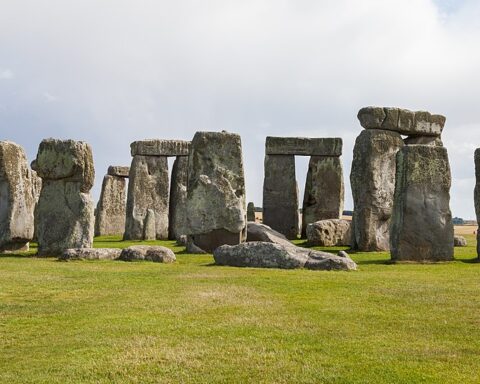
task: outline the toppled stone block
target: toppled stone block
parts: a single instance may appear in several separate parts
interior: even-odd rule
[[[294,137],[275,137],[267,136],[266,141],[266,155],[292,155],[315,156],[341,156],[343,143],[341,138],[316,138]]]
[[[108,175],[113,176],[125,178],[128,178],[129,176],[130,167],[126,166],[109,166],[107,173]]]
[[[189,141],[177,140],[157,140],[154,139],[150,140],[136,141],[131,144],[131,153],[132,157],[137,155],[142,156],[188,156],[190,143]]]
[[[65,261],[76,260],[115,260],[119,258],[122,251],[122,249],[110,248],[77,248],[75,249],[66,249],[58,259]]]
[[[346,220],[336,219],[330,220],[322,220],[309,224],[306,231],[308,242],[311,245],[331,247],[336,246],[346,246],[351,245],[351,222]]]
[[[175,253],[170,249],[162,246],[151,246],[139,245],[137,246],[133,246],[123,249],[120,255],[119,260],[128,261],[149,261],[163,263],[172,263],[176,261]]]
[[[453,253],[454,237],[451,213],[449,204],[451,180],[447,150],[442,147],[419,145],[406,146],[399,151],[397,157],[397,169],[395,195],[390,239],[391,243],[391,256],[393,261],[415,261],[419,262],[432,261],[446,261],[453,260]]]
[[[454,247],[466,247],[468,245],[466,240],[465,237],[456,235],[455,237],[454,235]]]

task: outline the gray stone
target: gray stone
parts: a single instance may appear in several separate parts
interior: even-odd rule
[[[475,170],[476,182],[474,192],[474,202],[477,221],[480,225],[480,147],[475,150],[474,156]],[[480,261],[480,226],[477,230],[477,255]]]
[[[264,166],[263,205],[263,223],[286,236],[289,239],[296,239],[298,236],[299,221],[298,202],[298,188],[295,173],[295,159],[293,155],[266,155]]]
[[[159,156],[139,156],[134,156],[131,164],[127,198],[126,221],[124,237],[125,240],[143,240],[145,232],[144,228],[148,210],[151,209],[155,212],[155,223],[156,239],[168,239],[169,186],[167,157]]]
[[[313,245],[330,247],[335,246],[346,246],[351,245],[351,222],[346,220],[336,219],[329,220],[324,220],[309,224],[307,228],[307,234],[308,244]]]
[[[70,140],[61,141],[61,140],[48,139],[41,142],[36,159],[36,167],[39,175],[42,179],[42,187],[36,211],[35,222],[38,239],[38,255],[43,256],[53,256],[62,254],[65,249],[74,248],[91,248],[94,234],[94,207],[90,192],[94,179],[94,171],[92,151],[87,143]]]
[[[285,247],[290,247],[294,246],[284,235],[274,230],[267,225],[258,223],[248,222],[247,227],[247,242],[269,242],[281,245]]]
[[[389,249],[389,231],[395,186],[396,152],[405,145],[399,133],[381,130],[364,130],[357,138],[355,144],[350,178],[354,204],[354,212],[352,220],[352,248],[361,251],[384,251]]]
[[[125,261],[149,261],[163,263],[172,263],[176,261],[175,253],[170,249],[162,246],[151,246],[139,245],[137,246],[133,246],[123,249],[120,255],[119,259]]]
[[[266,141],[266,155],[292,155],[315,156],[341,156],[342,152],[342,138],[316,138],[294,137],[275,137],[267,136]]]
[[[103,180],[100,198],[97,204],[95,226],[95,236],[102,236],[123,235],[125,228],[126,202],[126,183],[125,178],[116,176],[106,175]]]
[[[305,268],[317,270],[356,270],[356,265],[350,258],[337,256],[325,252],[310,250],[298,247],[285,247],[279,244],[264,242],[249,242],[234,246],[225,245],[218,248],[214,251],[213,256],[216,264],[240,267],[267,268],[294,269],[301,268]]]
[[[119,258],[122,251],[122,249],[110,248],[76,248],[74,249],[66,249],[61,255],[58,259],[67,261],[70,260],[115,260]]]
[[[251,222],[255,222],[256,218],[255,217],[255,207],[253,202],[249,202],[247,206],[247,221]]]
[[[442,147],[419,145],[406,146],[397,153],[397,169],[395,195],[391,231],[391,256],[393,261],[444,261],[453,260],[453,240],[454,236],[451,212],[449,208],[451,179],[447,150]]]
[[[424,111],[410,111],[405,109],[385,107],[367,107],[360,109],[357,116],[362,126],[367,129],[378,129],[395,131],[401,134],[406,135],[437,136],[441,135],[445,122],[445,117],[441,115],[437,115]]]
[[[454,247],[465,247],[469,244],[467,244],[467,240],[462,236],[456,236],[458,235],[454,236]]]
[[[158,140],[155,139],[151,140],[136,141],[131,144],[131,153],[132,157],[137,155],[144,156],[188,156],[190,143],[191,142],[179,140]]]
[[[191,242],[205,251],[210,252],[219,246],[225,244],[233,245],[245,241],[246,235],[246,214],[245,187],[241,140],[239,135],[225,132],[197,132],[192,140],[189,158],[187,197],[187,234]]]
[[[343,169],[340,157],[311,156],[306,181],[304,194],[302,216],[302,237],[306,237],[306,229],[308,224],[321,220],[330,219],[338,219],[342,216],[344,204],[344,192]]]
[[[144,224],[144,229],[143,240],[156,240],[156,228],[155,217],[155,213],[152,209],[148,209]]]
[[[126,166],[109,166],[107,173],[107,174],[111,176],[115,176],[124,178],[128,178],[129,176],[130,167]]]
[[[28,242],[33,239],[34,231],[34,213],[36,202],[36,177],[29,167],[25,153],[22,147],[12,142],[6,141],[0,141],[0,252],[10,251],[16,251],[28,249]]]
[[[404,139],[404,143],[407,145],[427,145],[438,146],[442,147],[443,143],[440,137],[430,136],[410,136]]]
[[[187,189],[188,167],[188,157],[180,156],[175,159],[172,170],[170,192],[169,215],[169,239],[179,241],[187,232]]]

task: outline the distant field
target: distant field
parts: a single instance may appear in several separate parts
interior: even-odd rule
[[[388,253],[359,253],[351,255],[359,265],[359,272],[326,272],[303,270],[268,270],[214,266],[212,255],[197,256],[188,254],[171,242],[149,242],[172,247],[177,254],[177,264],[165,265],[145,262],[129,263],[114,261],[59,262],[52,258],[41,259],[21,255],[0,257],[0,383],[15,383],[480,383],[480,264],[475,263],[475,237],[468,234],[469,247],[455,249],[456,261],[434,265],[390,264]],[[123,247],[129,245],[116,238],[102,238],[95,241],[97,247]]]

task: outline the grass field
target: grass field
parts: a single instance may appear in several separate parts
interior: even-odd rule
[[[171,242],[150,242],[172,247],[177,254],[178,263],[167,265],[144,262],[97,261],[59,262],[52,258],[41,259],[26,255],[0,256],[0,383],[363,383],[480,383],[480,264],[473,262],[476,254],[474,235],[467,235],[469,248],[456,248],[456,262],[440,264],[390,264],[387,253],[358,253],[351,256],[360,265],[357,272],[326,272],[303,270],[274,270],[246,269],[214,266],[212,257],[185,254]],[[96,247],[123,247],[129,245],[114,238],[102,238],[95,242]]]

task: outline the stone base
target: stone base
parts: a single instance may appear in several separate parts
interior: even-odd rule
[[[188,244],[193,243],[195,246],[208,253],[212,253],[217,247],[224,245],[237,245],[241,243],[245,240],[245,235],[242,233],[233,233],[228,231],[224,229],[219,229],[203,234],[188,235]]]

